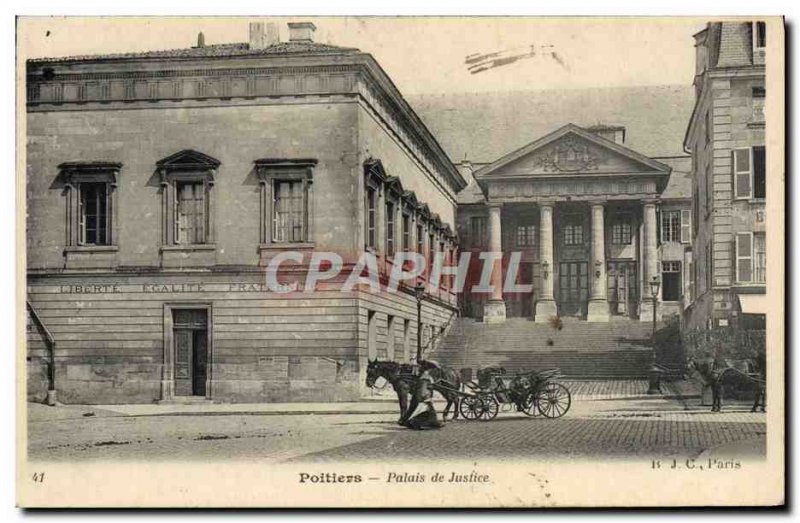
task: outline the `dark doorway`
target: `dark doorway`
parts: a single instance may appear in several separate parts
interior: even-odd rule
[[[588,262],[563,262],[559,264],[559,272],[558,303],[560,316],[576,316],[581,317],[585,316],[585,307],[588,301]]]
[[[179,309],[173,311],[174,365],[175,396],[206,396],[206,385],[208,373],[208,334],[207,313],[206,309]]]

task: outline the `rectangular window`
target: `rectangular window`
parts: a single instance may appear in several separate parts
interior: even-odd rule
[[[201,182],[178,182],[176,186],[176,244],[205,244],[206,224],[205,185]]]
[[[713,276],[713,268],[712,249],[711,241],[707,241],[705,248],[705,262],[706,266],[705,281],[705,286],[704,291],[710,290],[712,286]]]
[[[751,177],[751,151],[748,147],[743,149],[737,149],[732,152],[733,158],[733,166],[735,193],[736,198],[749,198],[752,196]]]
[[[377,210],[377,190],[372,187],[367,187],[366,192],[366,247],[370,249],[375,249],[376,245]]]
[[[766,283],[766,235],[763,233],[754,233],[753,236],[754,261],[753,282]]]
[[[677,301],[680,299],[681,291],[681,262],[677,261],[664,261],[662,264],[662,299],[665,301]]]
[[[395,252],[395,232],[396,228],[395,205],[393,202],[386,202],[386,233],[386,237],[385,241],[386,245],[386,255],[392,257]]]
[[[536,227],[533,225],[518,225],[516,233],[516,246],[533,246],[535,243],[535,235]]]
[[[449,261],[447,257],[447,253],[445,250],[445,242],[439,242],[439,248],[438,252],[442,254],[442,265],[445,266],[449,264]],[[448,285],[448,276],[444,276],[440,275],[440,285],[446,289]]]
[[[273,218],[274,224],[273,242],[305,242],[307,238],[308,209],[307,200],[307,188],[301,179],[288,181],[274,180],[274,214]]]
[[[428,249],[428,261],[427,265],[428,269],[428,274],[429,276],[432,269],[435,253],[435,241],[433,233],[429,234]]]
[[[487,239],[487,221],[486,217],[478,217],[470,217],[470,242],[473,247],[481,247],[486,245]]]
[[[404,252],[410,251],[411,247],[411,216],[407,214],[402,214],[402,248]]]
[[[416,230],[416,252],[419,254],[424,255],[424,229],[422,225],[418,223]]]
[[[711,112],[710,108],[706,111],[705,116],[704,127],[706,148],[709,148],[712,140],[712,133]]]
[[[755,44],[754,44],[756,48],[766,48],[766,22],[755,22]]]
[[[753,170],[753,198],[764,199],[766,196],[766,161],[765,146],[756,146],[752,148]]]
[[[753,281],[753,234],[748,232],[746,233],[737,233],[735,242],[736,256],[736,281],[744,283]]]
[[[661,214],[661,239],[662,243],[671,242],[680,242],[681,240],[682,227],[681,220],[681,210],[675,210],[673,211],[663,211]]]
[[[619,245],[629,245],[632,241],[632,230],[630,217],[626,215],[618,216],[612,226],[612,244]]]
[[[79,214],[80,226],[80,245],[109,245],[110,217],[108,211],[108,184],[103,182],[79,183],[79,200],[80,210]]]
[[[752,87],[752,118],[753,122],[765,122],[765,87]]]
[[[574,223],[578,220],[574,218],[570,221],[568,217],[565,221],[567,223],[564,227],[564,245],[582,245],[584,242],[583,229],[583,225],[579,223]]]

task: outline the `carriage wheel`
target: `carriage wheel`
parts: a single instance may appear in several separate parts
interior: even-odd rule
[[[468,420],[475,420],[479,418],[483,412],[483,405],[481,399],[476,396],[463,396],[460,402],[459,411],[464,418]]]
[[[481,421],[488,421],[494,419],[497,415],[499,411],[499,405],[495,398],[491,395],[485,395],[480,398],[480,401],[483,407],[480,417]]]
[[[538,416],[540,413],[536,401],[536,396],[534,393],[530,393],[525,399],[522,406],[525,414],[532,417]]]
[[[558,418],[562,416],[569,410],[571,403],[571,397],[567,388],[559,383],[548,383],[542,389],[537,392],[534,402],[540,413],[546,417],[551,418]]]

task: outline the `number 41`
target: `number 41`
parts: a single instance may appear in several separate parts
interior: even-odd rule
[[[45,475],[45,473],[43,472],[34,472],[32,478],[33,482],[38,483],[43,483]]]

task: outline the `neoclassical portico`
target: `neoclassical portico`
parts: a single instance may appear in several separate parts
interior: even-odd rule
[[[485,194],[488,204],[489,247],[494,252],[502,251],[507,258],[514,251],[522,252],[523,265],[527,264],[534,290],[531,296],[502,296],[503,272],[499,263],[492,272],[493,294],[484,306],[484,322],[502,322],[512,305],[508,300],[532,300],[531,315],[536,322],[548,322],[552,316],[572,316],[594,322],[608,321],[613,314],[651,321],[652,301],[646,283],[658,275],[656,211],[659,196],[669,178],[670,168],[607,138],[570,124],[476,171],[475,177]]]

